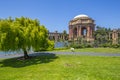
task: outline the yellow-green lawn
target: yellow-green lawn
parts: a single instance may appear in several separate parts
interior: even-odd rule
[[[52,54],[48,55],[43,55],[31,58],[32,59],[24,60],[17,60],[16,58],[6,59],[0,59],[0,80],[120,80],[120,57],[105,57],[89,56],[71,55],[59,55]]]

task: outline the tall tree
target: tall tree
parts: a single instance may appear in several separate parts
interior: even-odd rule
[[[109,27],[108,29],[104,27],[97,26],[96,29],[95,33],[94,31],[95,42],[98,44],[103,44],[107,42],[109,42],[109,38],[107,37],[109,37],[109,33],[111,30]]]
[[[48,44],[47,45],[48,40],[47,29],[42,25],[40,25],[39,21],[37,19],[33,20],[29,18],[22,17],[20,18],[15,18],[14,20],[10,18],[6,19],[1,19],[0,22],[0,50],[5,51],[14,51],[22,49],[24,52],[24,57],[25,59],[30,57],[28,55],[27,53],[27,50],[31,48],[32,47],[34,49],[47,48],[46,44],[47,46]]]
[[[66,40],[68,35],[67,36],[67,31],[65,30],[64,29],[62,34],[63,36],[63,40]]]

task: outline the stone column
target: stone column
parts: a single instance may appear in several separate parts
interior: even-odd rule
[[[87,36],[89,39],[90,35],[90,28],[91,27],[87,26]]]
[[[94,27],[91,27],[91,38],[93,38],[93,35]]]
[[[79,33],[78,31],[80,38],[81,36],[81,26],[79,26]]]
[[[77,39],[79,36],[79,26],[77,26]]]
[[[90,26],[87,26],[87,41],[90,41],[90,34],[91,30],[90,32]]]
[[[113,44],[117,44],[118,43],[117,39],[118,41],[118,36],[117,32],[113,32],[112,34],[112,38]]]
[[[73,37],[73,26],[69,26],[69,39],[70,41]]]
[[[71,26],[69,26],[69,39],[71,39]]]
[[[89,38],[92,39],[92,27],[90,25],[90,31]]]

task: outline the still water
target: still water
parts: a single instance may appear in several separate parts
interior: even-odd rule
[[[6,55],[10,55],[19,54],[23,54],[23,51],[10,51],[6,52],[4,51],[0,51],[0,55],[4,55],[2,54]]]
[[[63,42],[55,42],[54,48],[55,47],[56,48],[60,48],[65,47],[69,45],[67,41]]]

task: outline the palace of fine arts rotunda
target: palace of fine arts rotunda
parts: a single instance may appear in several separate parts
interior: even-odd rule
[[[120,37],[119,39],[120,34],[120,30],[114,29],[107,32],[103,34],[101,34],[97,33],[99,36],[94,35],[96,34],[94,33],[98,30],[96,29],[95,31],[95,27],[96,25],[94,19],[93,19],[87,15],[83,14],[81,14],[74,17],[74,18],[69,21],[69,27],[68,25],[69,29],[68,27],[69,31],[68,35],[67,32],[65,34],[64,32],[62,33],[56,31],[54,32],[50,32],[48,33],[49,37],[49,39],[57,42],[58,41],[62,40],[65,41],[63,40],[70,42],[74,42],[72,43],[76,42],[79,43],[83,41],[85,42],[94,43],[97,39],[96,37],[100,38],[98,37],[100,37],[100,35],[103,36],[99,39],[103,39],[100,41],[103,42],[105,42],[105,40],[108,40],[112,42],[112,44],[118,44],[120,41]],[[106,29],[107,31],[107,28]],[[100,42],[99,40],[98,41]]]
[[[82,14],[75,16],[71,21],[70,19],[69,26],[69,38],[70,42],[72,40],[77,40],[79,38],[83,38],[87,40],[85,41],[94,41],[93,34],[95,27],[94,20],[88,16],[84,14]]]

